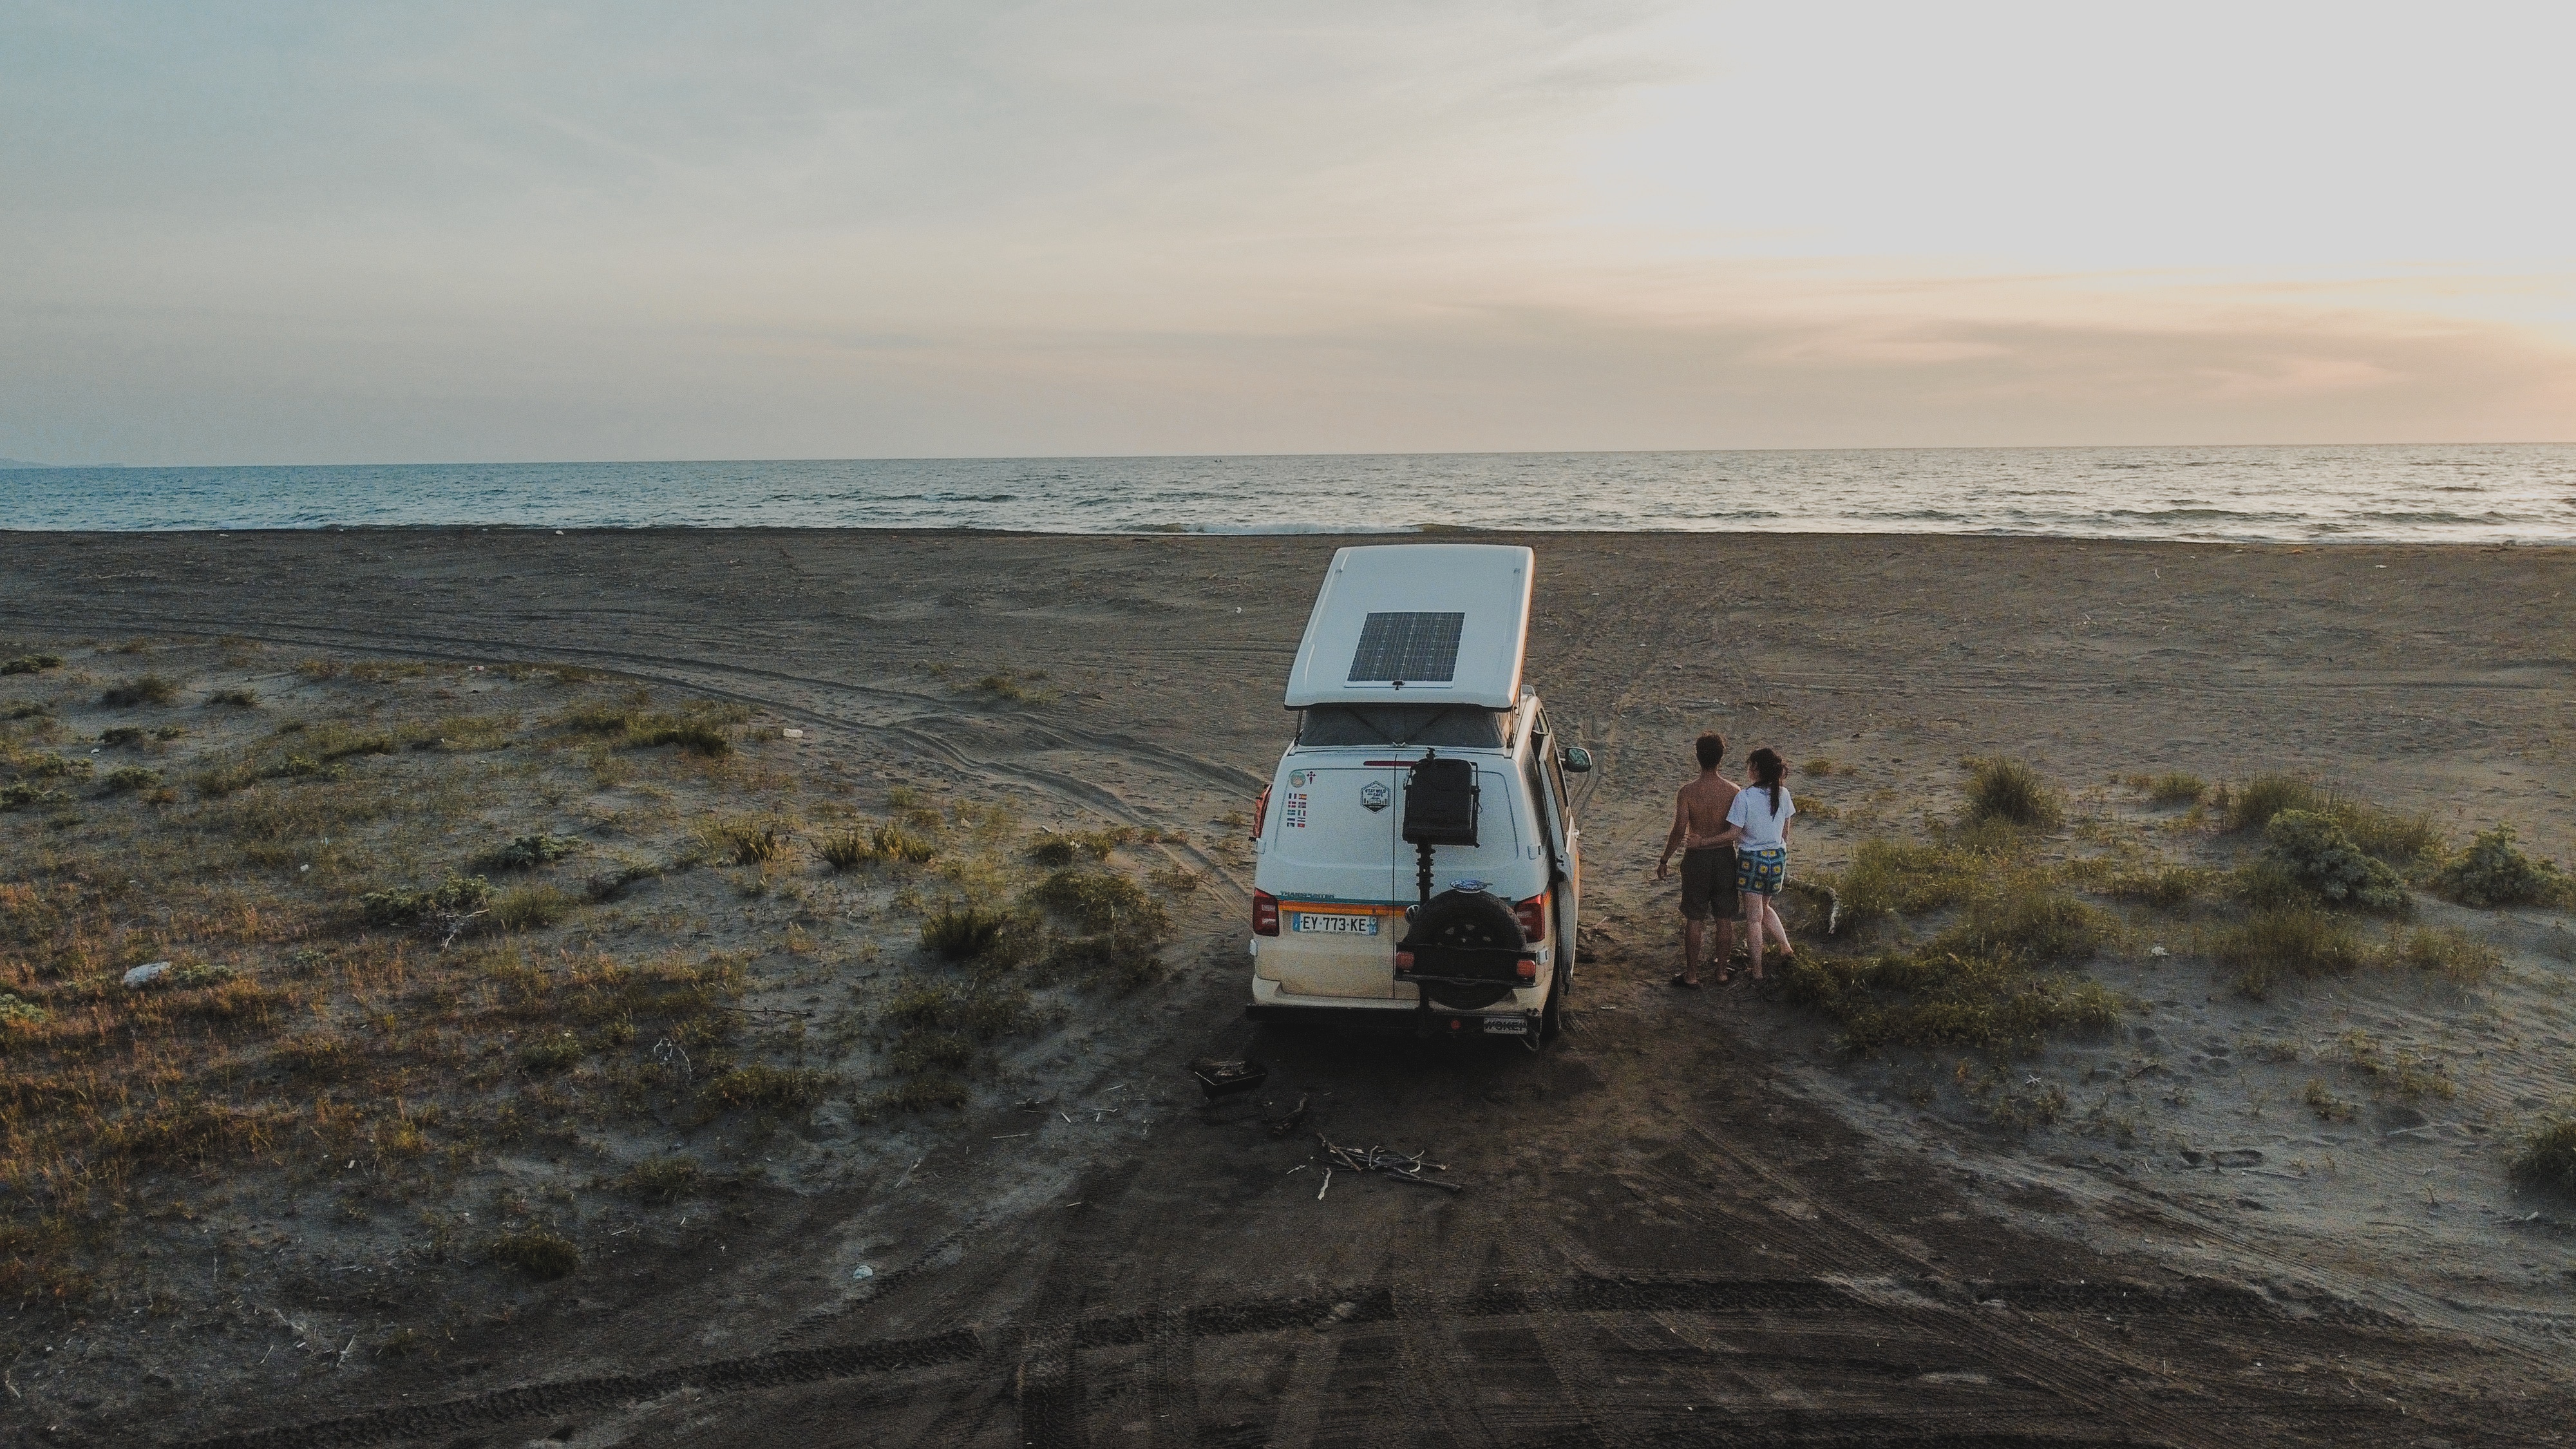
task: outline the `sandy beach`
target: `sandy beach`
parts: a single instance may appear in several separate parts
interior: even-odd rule
[[[896,791],[1058,832],[1125,829],[1112,866],[1203,882],[1173,896],[1169,977],[1132,994],[1068,989],[961,1107],[870,1117],[840,1098],[739,1155],[721,1205],[635,1209],[636,1255],[555,1282],[523,1282],[468,1262],[378,1278],[361,1291],[281,1244],[269,1267],[22,1311],[8,1330],[16,1443],[2547,1443],[2566,1433],[2576,1352],[2576,1207],[2508,1180],[2513,1143],[2576,1088],[2576,954],[2564,908],[2473,910],[2425,896],[2413,918],[2494,956],[2475,980],[2369,969],[2255,999],[2233,992],[2205,949],[2217,904],[2118,913],[2118,933],[2085,968],[2125,1003],[2118,1031],[2012,1058],[2065,1105],[2036,1126],[1999,1127],[1962,1053],[1838,1047],[1832,1025],[1774,993],[1672,991],[1675,885],[1651,877],[1691,741],[1703,729],[1829,765],[1792,785],[1818,808],[1801,829],[1798,870],[1828,876],[1871,837],[1915,838],[1957,814],[1970,757],[2026,760],[2068,792],[2066,827],[2033,846],[2047,860],[2144,850],[2218,873],[2246,851],[2125,781],[2182,772],[2213,782],[2296,774],[2385,810],[2428,817],[2453,845],[2509,824],[2527,851],[2576,862],[2576,549],[2091,543],[1864,536],[1457,535],[1528,544],[1540,559],[1529,677],[1600,766],[1583,808],[1588,897],[1579,1029],[1547,1054],[1390,1050],[1240,1021],[1250,863],[1239,823],[1292,727],[1278,695],[1333,538],[466,529],[0,537],[0,656],[53,651],[63,671],[0,681],[59,720],[64,752],[115,724],[93,697],[142,663],[99,651],[151,639],[189,691],[163,711],[211,750],[209,691],[255,691],[268,715],[359,720],[345,661],[406,661],[424,720],[471,690],[535,729],[571,715],[571,690],[640,687],[653,709],[726,706],[745,774],[673,774],[653,809],[672,831],[735,796],[823,801],[804,818],[897,818]],[[640,885],[615,922],[544,928],[635,958],[700,937],[751,963],[745,1010],[799,1010],[914,948],[893,889],[787,898],[708,872]],[[1312,1099],[1296,1132],[1205,1123],[1177,1066],[1252,1047],[1275,1065],[1269,1098]],[[127,800],[0,816],[12,839],[2,884],[45,890]],[[1436,1149],[1465,1191],[1336,1178],[1326,1195],[1308,1135]],[[640,787],[598,772],[544,805],[478,806],[459,832],[587,829]],[[374,1343],[413,1325],[405,1299],[439,1303],[437,1352],[288,1354],[261,1324]],[[2446,1089],[2398,1100],[2357,1075],[2356,1031]],[[883,1069],[855,1030],[799,1059],[855,1082]],[[198,1237],[280,1230],[255,1202],[208,1209]],[[620,1146],[576,1145],[526,1174],[609,1172]],[[195,1262],[187,1222],[138,1239],[160,1262]],[[457,1168],[478,1192],[520,1169],[501,1151]],[[501,677],[510,666],[577,666],[587,683]]]

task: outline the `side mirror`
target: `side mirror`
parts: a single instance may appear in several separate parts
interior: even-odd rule
[[[1580,746],[1565,748],[1560,755],[1560,763],[1563,770],[1569,773],[1587,773],[1593,768],[1593,759],[1589,751]]]

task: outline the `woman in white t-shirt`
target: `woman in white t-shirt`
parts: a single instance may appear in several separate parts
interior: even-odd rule
[[[1730,830],[1720,839],[1732,839],[1737,851],[1736,887],[1741,897],[1752,979],[1766,980],[1763,965],[1765,933],[1777,942],[1783,960],[1795,958],[1784,927],[1771,902],[1786,884],[1788,829],[1796,807],[1784,785],[1785,763],[1775,750],[1763,746],[1747,759],[1754,781],[1735,796],[1727,817]]]

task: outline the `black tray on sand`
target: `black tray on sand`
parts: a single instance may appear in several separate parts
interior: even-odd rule
[[[1266,1064],[1252,1059],[1225,1061],[1210,1058],[1192,1062],[1189,1067],[1190,1074],[1197,1080],[1208,1098],[1213,1099],[1253,1090],[1265,1083],[1268,1073]]]

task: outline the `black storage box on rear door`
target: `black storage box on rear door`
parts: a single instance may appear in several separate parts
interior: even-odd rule
[[[1412,765],[1406,789],[1402,840],[1416,845],[1476,847],[1478,791],[1473,761],[1464,759],[1442,759],[1430,754]]]

